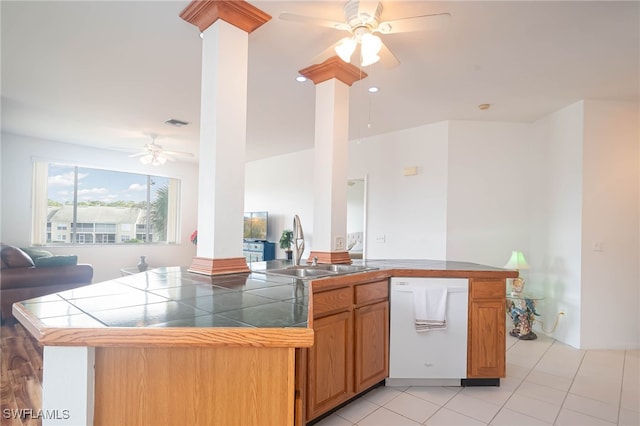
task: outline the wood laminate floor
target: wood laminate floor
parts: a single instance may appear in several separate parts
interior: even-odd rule
[[[42,377],[42,349],[37,343],[20,324],[7,322],[0,327],[0,366],[1,370],[0,421],[1,426],[19,426],[26,425],[33,426],[42,424],[41,417],[42,413],[37,411],[41,409]]]

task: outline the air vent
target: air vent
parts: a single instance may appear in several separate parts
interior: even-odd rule
[[[182,127],[187,125],[191,123],[184,121],[172,118],[172,119],[167,120],[163,123],[176,127]]]

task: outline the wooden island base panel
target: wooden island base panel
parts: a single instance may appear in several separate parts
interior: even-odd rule
[[[261,262],[263,271],[209,277],[188,272],[186,268],[164,267],[14,304],[13,315],[43,347],[43,411],[53,414],[42,419],[42,425],[239,425],[303,425],[322,416],[388,377],[389,313],[389,279],[394,276],[461,277],[469,278],[468,380],[498,380],[505,375],[505,279],[517,276],[517,272],[460,262],[390,260],[358,262],[375,270],[307,281],[264,274],[264,269],[287,267],[286,261]]]
[[[102,348],[96,349],[95,394],[95,425],[239,425],[293,425],[293,399],[278,396],[293,395],[293,384],[295,361],[295,348],[269,348],[231,347],[225,348]]]

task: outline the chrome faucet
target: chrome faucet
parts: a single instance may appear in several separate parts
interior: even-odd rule
[[[293,231],[294,235],[293,239],[294,247],[294,253],[293,257],[294,265],[300,265],[300,260],[304,251],[304,236],[299,216],[295,214],[293,221]]]

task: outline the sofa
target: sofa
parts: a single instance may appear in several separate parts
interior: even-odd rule
[[[2,320],[12,319],[12,307],[13,303],[91,284],[93,276],[93,266],[86,264],[77,264],[77,256],[56,256],[47,251],[30,249],[21,249],[12,245],[1,244],[0,259],[0,307]]]

